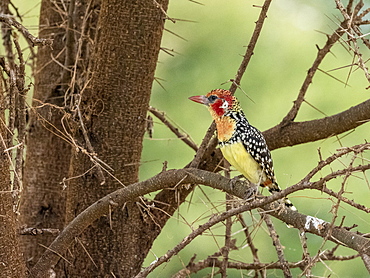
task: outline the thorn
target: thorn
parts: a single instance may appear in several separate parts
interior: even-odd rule
[[[168,163],[169,162],[165,161],[163,163],[162,171],[160,172],[165,172],[167,169]]]

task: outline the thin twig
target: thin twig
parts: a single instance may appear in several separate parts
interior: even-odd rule
[[[229,90],[234,94],[236,90],[239,85],[253,54],[256,45],[262,29],[264,22],[267,17],[267,13],[272,0],[265,0],[265,1],[261,9],[261,11],[251,38],[246,50],[246,52],[240,65],[236,75]]]
[[[14,189],[19,193],[21,193],[23,189],[23,175],[24,153],[24,149],[26,137],[26,108],[27,110],[26,102],[25,79],[25,62],[23,58],[23,54],[20,46],[17,39],[14,37],[14,44],[16,48],[18,56],[19,62],[19,66],[15,67],[16,74],[16,78],[17,90],[14,92],[17,93],[16,98],[16,107],[17,127],[18,135],[17,139],[20,146],[16,149],[15,170],[17,174],[17,179],[14,180]]]
[[[19,232],[20,235],[33,235],[31,236],[44,235],[49,234],[55,236],[59,234],[61,230],[57,229],[49,228],[44,228],[26,227],[22,227]]]
[[[172,124],[167,119],[164,112],[162,112],[151,106],[149,106],[148,110],[155,116],[165,125],[180,139],[190,147],[194,150],[197,151],[198,149],[197,145],[193,142],[188,134],[184,134],[180,132],[178,128],[177,128]]]
[[[225,234],[224,247],[225,247],[222,252],[222,264],[220,268],[220,273],[222,278],[226,278],[227,276],[227,265],[229,261],[229,256],[231,240],[232,219],[231,218],[227,218],[225,222]],[[230,194],[226,193],[225,192],[226,205],[225,203],[226,209],[225,207],[226,211],[228,211],[233,208],[231,203],[233,198]],[[230,164],[225,160],[224,159],[225,176],[226,178],[230,178]]]
[[[208,258],[197,263],[190,262],[185,269],[181,270],[171,277],[174,278],[189,278],[191,273],[196,273],[201,270],[210,267],[220,267],[222,261],[210,255]],[[228,269],[247,270],[264,271],[266,270],[281,269],[281,265],[280,262],[268,263],[252,263],[252,264],[240,262],[229,262],[227,266]],[[321,260],[324,261],[343,261],[352,260],[358,257],[358,255],[342,257],[335,257],[327,258],[323,253]],[[305,266],[305,262],[306,261],[302,260],[297,262],[289,262],[288,264],[289,268],[301,268]],[[260,277],[266,277],[265,275]]]
[[[270,234],[270,236],[273,242],[273,244],[276,250],[281,267],[283,271],[284,277],[292,277],[291,271],[290,271],[288,262],[286,260],[284,254],[282,245],[281,245],[279,237],[275,229],[272,221],[269,215],[265,213],[262,217],[266,224]]]
[[[294,102],[293,106],[286,116],[283,119],[280,125],[284,126],[295,119],[302,104],[304,100],[305,95],[308,89],[319,66],[323,60],[330,51],[332,47],[339,39],[344,33],[343,28],[346,24],[346,22],[342,22],[341,26],[334,31],[332,35],[328,36],[327,40],[323,48],[320,48],[315,59],[312,66],[308,71],[305,79],[301,87],[297,98]]]
[[[253,258],[253,263],[256,264],[260,264],[261,262],[258,256],[258,250],[255,246],[252,240],[252,238],[247,225],[244,220],[242,214],[238,214],[240,215],[237,215],[238,220],[243,228],[245,236],[246,236],[247,243],[252,254]],[[259,273],[261,277],[266,277],[264,269],[263,269],[256,271],[255,277],[259,277],[257,273]]]
[[[46,39],[38,38],[32,35],[23,25],[18,22],[11,16],[3,14],[0,14],[0,22],[2,22],[8,25],[8,26],[12,26],[16,28],[19,32],[21,32],[28,41],[32,43],[33,46],[37,45],[38,46],[51,46],[54,40],[50,39]]]
[[[312,260],[308,250],[306,234],[304,230],[305,229],[299,229],[299,235],[303,252],[303,260],[305,263],[305,265],[300,269],[303,269],[303,273],[300,276],[306,275],[307,277],[311,277],[311,269],[314,265],[312,262]]]

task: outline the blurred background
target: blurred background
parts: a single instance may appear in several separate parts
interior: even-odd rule
[[[209,112],[202,106],[188,100],[189,96],[205,93],[216,88],[228,89],[232,85],[228,81],[234,77],[241,62],[259,14],[263,0],[201,0],[197,2],[186,0],[171,1],[167,14],[177,22],[167,21],[162,47],[168,49],[172,56],[162,51],[159,59],[151,101],[152,106],[164,112],[170,120],[199,145],[211,122]],[[337,27],[342,17],[335,7],[335,1],[276,0],[272,3],[251,61],[241,83],[246,95],[239,89],[236,94],[250,123],[262,131],[277,125],[288,112],[297,96],[301,85],[316,56],[317,46],[322,47],[326,40],[326,34],[331,34]],[[306,100],[311,106],[304,102],[295,121],[313,120],[338,113],[369,98],[368,82],[361,70],[352,72],[346,85],[349,68],[337,69],[352,63],[353,57],[342,44],[336,44],[319,69],[330,72],[336,79],[318,71],[306,95]],[[318,148],[325,159],[339,148],[363,143],[369,140],[369,123],[347,133],[316,142],[276,150],[272,152],[278,183],[284,188],[300,181],[319,161]],[[154,245],[144,265],[148,265],[177,244],[194,229],[209,219],[212,214],[224,209],[225,193],[201,186],[197,188],[187,201],[167,224]],[[171,133],[167,127],[154,118],[154,138],[145,137],[140,178],[146,179],[161,171],[164,160],[168,162],[168,168],[182,168],[193,158],[194,152]],[[220,224],[196,240],[168,263],[161,266],[148,277],[167,277],[186,266],[193,255],[197,254],[196,261],[205,259],[223,246],[224,226]],[[333,202],[327,195],[314,191],[305,190],[293,194],[290,198],[300,212],[328,221],[332,219],[331,209]],[[347,262],[319,262],[313,270],[313,274],[319,277],[369,277],[360,258]],[[265,228],[257,225],[259,214],[255,211],[243,215],[250,229],[262,262],[275,262],[278,256],[272,251],[271,240]],[[288,261],[299,261],[303,254],[297,231],[274,219]],[[368,183],[370,176],[360,173],[349,179],[345,196],[369,207],[370,198]],[[23,17],[23,23],[33,34],[37,35],[38,14],[40,7],[40,0],[18,0],[13,2]],[[344,226],[351,226],[356,223],[360,232],[369,232],[370,216],[341,203],[337,225],[345,215]],[[252,262],[252,256],[243,236],[240,225],[236,223],[233,227],[239,250],[230,252],[231,261]],[[310,255],[335,247],[331,242],[323,243],[322,238],[307,234]],[[319,174],[323,176],[349,163],[351,157],[346,157]],[[237,270],[229,272],[229,277],[248,277],[252,273]],[[337,179],[327,184],[333,190],[338,190],[343,179]],[[206,277],[212,270],[207,268],[190,277]],[[355,254],[351,250],[340,247],[337,254],[344,255]],[[282,271],[268,271],[268,277],[282,277]],[[365,62],[369,57],[369,50],[363,49]],[[294,277],[301,273],[301,269],[292,269]],[[370,28],[362,32],[370,33]]]

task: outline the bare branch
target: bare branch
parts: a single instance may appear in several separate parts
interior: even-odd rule
[[[18,31],[22,33],[25,38],[35,46],[35,45],[40,46],[51,46],[54,40],[50,39],[45,39],[34,37],[23,25],[18,22],[11,16],[3,14],[0,14],[0,22],[2,22],[8,25],[9,26],[15,27]]]
[[[299,231],[299,235],[301,242],[303,253],[303,260],[305,263],[305,265],[301,268],[304,270],[303,275],[304,273],[307,277],[311,277],[311,269],[314,265],[312,264],[312,260],[309,253],[308,249],[307,242],[306,234],[303,229],[300,229]]]
[[[21,236],[22,235],[30,235],[34,236],[41,235],[50,234],[54,236],[58,235],[60,233],[60,229],[44,228],[26,227],[22,227],[19,232]]]
[[[304,99],[309,86],[312,82],[314,76],[319,66],[327,54],[330,53],[332,47],[344,34],[348,33],[348,29],[353,29],[358,31],[358,27],[354,24],[361,22],[363,14],[358,14],[361,7],[361,0],[358,4],[353,12],[350,17],[347,13],[351,9],[352,2],[350,0],[347,7],[347,12],[344,10],[346,10],[340,2],[337,0],[336,1],[339,8],[344,16],[344,20],[342,21],[340,25],[331,35],[327,37],[327,40],[323,48],[319,48],[316,58],[311,67],[308,71],[305,79],[301,87],[297,98],[294,102],[293,106],[291,109],[279,125],[284,126],[288,124],[293,121],[296,117],[299,110]],[[358,65],[365,71],[366,76],[370,81],[368,71],[361,58],[361,55],[356,45],[354,52],[359,57],[359,61]],[[357,39],[353,39],[354,41]]]
[[[254,265],[255,264],[260,264],[261,262],[258,256],[258,250],[255,246],[252,240],[252,238],[247,225],[244,220],[242,215],[241,214],[237,215],[237,216],[240,223],[243,228],[245,236],[246,236],[247,243],[251,251],[253,258]],[[264,269],[258,270],[261,277],[266,277]],[[257,277],[257,274],[256,275]]]
[[[328,36],[328,38],[323,48],[320,48],[317,54],[316,58],[311,67],[308,71],[305,79],[301,87],[297,98],[294,102],[293,106],[286,116],[284,117],[282,121],[279,125],[283,126],[289,123],[295,119],[297,115],[309,86],[312,82],[314,76],[319,66],[325,57],[330,51],[332,47],[339,39],[344,33],[343,28],[346,24],[344,21],[341,26],[334,31],[332,35]]]
[[[369,273],[370,273],[370,255],[362,253],[361,252],[361,257],[363,261],[365,266]]]
[[[285,258],[282,246],[278,235],[275,229],[272,221],[269,215],[265,214],[263,216],[263,220],[264,220],[266,224],[270,234],[270,236],[273,242],[273,246],[275,247],[278,257],[280,264],[284,274],[284,277],[292,277],[291,271],[290,271],[288,262]]]
[[[233,81],[231,86],[229,90],[234,94],[237,88],[240,84],[242,78],[251,59],[253,54],[254,54],[254,50],[262,29],[264,22],[267,17],[267,12],[272,1],[273,0],[265,0],[265,1],[261,9],[261,11],[251,38],[249,43],[245,54],[241,64],[240,65],[235,78]]]
[[[217,174],[197,169],[188,169],[171,170],[163,172],[145,181],[139,182],[120,189],[104,197],[93,204],[81,213],[61,232],[31,271],[37,277],[45,277],[49,268],[55,265],[59,258],[55,253],[63,253],[74,239],[77,236],[93,222],[98,218],[109,213],[109,209],[120,207],[127,201],[134,200],[138,197],[155,191],[176,185],[183,184],[203,184],[221,190],[223,190],[240,198],[245,198],[248,193],[248,183],[240,181],[232,181]],[[280,199],[287,195],[296,191],[308,188],[319,190],[322,188],[322,179],[315,183],[299,183],[275,194],[268,196],[259,198],[246,204],[215,216],[188,236],[177,246],[155,262],[150,267],[140,274],[141,276],[149,272],[162,263],[168,260],[188,244],[196,237],[200,235],[206,230],[229,217],[245,211],[260,207],[267,211],[273,216],[297,228],[303,229],[308,232],[313,233],[322,237],[326,235],[327,230],[330,225],[326,222],[317,218],[301,214],[295,211],[287,210],[282,211],[280,203],[270,204],[270,203]],[[350,232],[343,228],[334,227],[332,231],[332,235],[329,240],[343,244],[350,248],[363,253],[370,254],[370,241],[367,239],[355,233]],[[113,208],[110,205],[112,201],[118,205]],[[367,165],[369,170],[370,165]]]
[[[186,268],[173,275],[172,278],[188,278],[190,273],[196,273],[199,271],[208,267],[220,267],[222,262],[213,256],[209,256],[208,258],[197,263],[189,263]],[[253,263],[251,264],[239,262],[228,262],[227,268],[231,269],[254,270],[259,271],[257,270],[277,269],[281,269],[281,266],[279,262],[269,263]],[[327,261],[334,261],[338,260],[341,261],[348,260],[352,260],[358,257],[358,255],[345,257],[338,257],[334,256],[328,257],[325,253],[321,255],[320,260]],[[301,268],[305,266],[305,261],[303,260],[301,261],[288,263],[289,268]]]
[[[164,124],[179,138],[183,141],[190,147],[194,150],[197,151],[198,149],[197,145],[191,140],[189,135],[187,134],[183,134],[173,125],[166,119],[165,114],[166,113],[162,112],[151,106],[150,106],[148,110],[155,116],[160,120],[161,120],[163,124]]]
[[[316,141],[340,134],[344,132],[355,128],[370,121],[370,100],[367,100],[342,112],[332,116],[326,117],[320,119],[302,122],[290,122],[284,125],[282,123],[270,129],[263,132],[270,150],[272,150],[288,146],[292,146],[304,143]]]
[[[224,247],[221,253],[223,258],[223,262],[221,267],[220,269],[220,273],[222,278],[227,278],[227,265],[229,261],[229,257],[230,249],[232,241],[231,236],[232,224],[232,220],[231,218],[227,218],[225,222],[225,242]],[[226,211],[232,209],[232,204],[231,204],[233,197],[227,193],[225,195],[226,204],[226,208],[225,206]],[[224,159],[225,176],[226,178],[230,178],[230,164],[225,160]]]

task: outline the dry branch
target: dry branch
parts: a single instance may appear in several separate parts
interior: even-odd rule
[[[194,150],[197,151],[198,149],[197,145],[191,140],[189,135],[187,134],[183,134],[172,124],[169,121],[166,117],[164,112],[162,112],[151,106],[148,109],[151,113],[159,119],[164,124],[180,139],[184,142],[190,147]]]
[[[46,39],[38,38],[34,36],[21,24],[17,21],[11,16],[10,15],[0,14],[0,22],[2,22],[10,27],[15,27],[19,32],[23,34],[23,35],[28,41],[32,43],[33,46],[51,46],[54,40],[50,39]]]
[[[352,15],[351,13],[351,18],[345,17],[338,28],[329,36],[327,38],[325,45],[321,48],[319,48],[317,55],[311,67],[308,71],[305,79],[301,87],[297,98],[294,102],[293,106],[291,109],[278,126],[284,126],[294,121],[303,102],[307,91],[309,86],[312,82],[313,78],[321,63],[328,53],[330,53],[332,46],[345,34],[348,27],[356,29],[359,27],[354,25],[361,22],[363,14],[358,14],[360,9],[355,9]],[[346,9],[349,10],[351,6],[352,2],[350,0]]]
[[[223,262],[214,257],[210,256],[208,258],[197,263],[190,263],[186,267],[171,277],[174,278],[188,278],[191,273],[196,273],[201,270],[210,267],[215,268],[213,267],[220,268],[222,263]],[[227,269],[250,270],[254,270],[259,271],[257,270],[277,269],[281,269],[281,266],[279,262],[265,263],[251,263],[251,264],[240,262],[228,262]],[[338,260],[340,261],[349,260],[353,260],[359,256],[337,257],[333,256],[329,257],[324,253],[320,255],[320,260],[327,261],[334,261]],[[303,268],[306,262],[304,260],[296,262],[289,262],[288,264],[289,268]]]
[[[284,255],[283,248],[280,242],[279,236],[275,229],[272,221],[269,215],[265,214],[264,216],[263,214],[263,219],[265,222],[269,231],[270,235],[271,238],[273,242],[273,246],[274,246],[282,269],[284,274],[284,277],[289,278],[287,277],[292,277],[291,271],[290,270],[289,265]]]
[[[26,227],[22,227],[19,232],[21,236],[22,235],[29,235],[34,236],[41,235],[50,234],[54,236],[58,235],[60,232],[60,230],[58,229],[48,228],[44,228]]]
[[[49,269],[57,263],[59,256],[55,253],[64,253],[73,240],[97,219],[109,213],[111,201],[118,205],[114,207],[121,207],[125,202],[133,201],[138,197],[158,190],[182,184],[203,184],[226,192],[241,198],[245,198],[248,193],[248,184],[244,182],[230,180],[217,174],[197,169],[188,169],[171,170],[163,172],[145,181],[139,182],[118,190],[106,196],[93,204],[76,217],[60,234],[51,245],[31,271],[36,277],[45,277]],[[193,232],[178,246],[174,248],[171,254],[167,254],[154,263],[138,277],[142,277],[160,264],[168,260],[195,238],[214,225],[232,216],[245,211],[260,207],[269,212],[273,216],[297,228],[303,229],[308,232],[324,237],[330,224],[322,220],[293,211],[289,210],[281,210],[280,203],[271,203],[293,192],[309,188],[312,189],[321,190],[323,185],[321,178],[318,182],[308,183],[309,182],[299,183],[273,195],[259,198],[241,206],[220,214],[216,216]],[[332,228],[332,234],[329,240],[344,245],[361,253],[370,255],[370,241],[362,236],[339,227]],[[367,165],[368,170],[370,165]]]
[[[288,146],[292,146],[309,142],[312,142],[334,136],[355,128],[370,121],[370,100],[367,100],[342,112],[331,116],[309,121],[299,122],[290,122],[286,124],[280,124],[270,129],[263,132],[270,150],[272,150]]]
[[[261,11],[251,38],[249,44],[248,44],[246,52],[240,65],[235,78],[233,81],[231,86],[229,90],[234,93],[239,85],[249,63],[254,53],[254,50],[263,27],[264,22],[267,17],[267,13],[269,8],[272,1],[273,0],[265,0],[263,5],[261,9]]]

